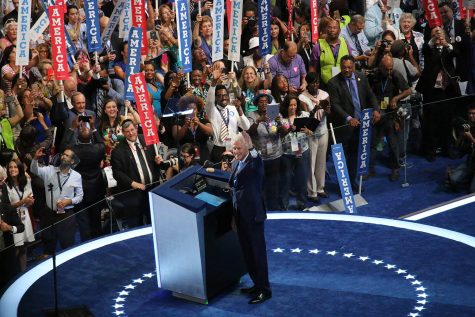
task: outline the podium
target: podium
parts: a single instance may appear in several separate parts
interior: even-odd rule
[[[170,180],[151,190],[149,194],[158,287],[164,289],[172,291],[174,296],[204,304],[208,304],[208,299],[239,282],[241,276],[247,272],[242,255],[237,235],[231,228],[232,212],[232,204],[228,186],[229,173],[218,170],[212,173],[207,172],[202,167],[194,166],[183,171]]]

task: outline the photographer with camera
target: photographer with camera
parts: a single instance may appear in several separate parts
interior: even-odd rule
[[[460,152],[462,152],[467,155],[466,161],[454,169],[449,168],[447,178],[447,187],[456,190],[460,188],[468,188],[470,193],[475,193],[475,104],[473,104],[468,107],[467,115],[469,120],[461,120],[456,128],[459,133],[459,141],[458,143]]]
[[[379,68],[370,78],[370,84],[375,94],[381,109],[382,118],[379,123],[374,125],[370,165],[370,174],[374,174],[374,170],[375,160],[377,153],[376,147],[383,137],[386,136],[390,150],[390,166],[391,170],[390,181],[396,181],[399,177],[399,160],[401,150],[399,144],[399,139],[403,129],[401,121],[405,119],[404,112],[407,112],[407,104],[403,107],[402,100],[411,95],[411,89],[407,82],[399,72],[394,69],[394,62],[392,57],[388,55],[382,58]]]
[[[387,55],[391,56],[391,47],[396,38],[395,34],[391,30],[387,30],[383,32],[381,41],[377,41],[375,48],[372,52],[369,58],[368,57],[367,65],[369,69],[373,69],[378,68],[380,64],[383,57]]]
[[[444,30],[438,26],[431,30],[431,38],[429,42],[424,45],[423,52],[426,65],[416,86],[416,90],[423,95],[425,104],[423,111],[424,118],[423,126],[424,149],[427,160],[431,162],[436,160],[436,148],[441,146],[443,155],[449,155],[451,143],[450,139],[451,125],[452,120],[457,109],[454,105],[452,101],[444,101],[454,97],[460,96],[460,89],[457,82],[458,78],[455,71],[454,59],[456,56],[456,47],[447,42]]]

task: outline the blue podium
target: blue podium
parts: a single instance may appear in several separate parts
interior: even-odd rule
[[[150,191],[149,196],[158,284],[159,288],[172,291],[174,296],[201,303],[208,304],[208,299],[239,282],[241,276],[247,273],[237,235],[231,228],[232,214],[232,204],[228,184],[229,174],[218,170],[211,173],[198,166],[194,166],[183,171],[175,177]]]

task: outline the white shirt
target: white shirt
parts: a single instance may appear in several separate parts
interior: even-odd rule
[[[127,143],[129,146],[131,150],[140,175],[141,183],[147,185],[145,181],[143,170],[144,167],[141,166],[140,160],[138,156],[137,151],[135,144],[138,143],[146,164],[145,168],[146,168],[150,177],[150,181],[153,182],[153,174],[152,174],[146,158],[146,155],[142,146],[138,138],[137,138],[135,142],[132,142],[127,139]]]
[[[220,134],[221,124],[223,120],[219,110],[216,106],[215,101],[215,87],[211,86],[208,91],[205,108],[208,118],[212,125],[213,133],[213,144],[217,146],[225,147],[226,145],[220,138]],[[240,117],[238,111],[234,105],[227,105],[228,113],[229,114],[228,121],[228,130],[229,138],[231,139],[238,134],[238,127],[245,131],[250,128],[250,123],[247,117],[243,113]]]

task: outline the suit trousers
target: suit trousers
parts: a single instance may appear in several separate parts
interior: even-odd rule
[[[257,289],[262,290],[270,290],[270,285],[268,275],[268,268],[265,237],[264,234],[264,222],[249,222],[242,219],[238,213],[236,220],[237,232],[247,269],[248,269],[249,275]]]
[[[41,218],[40,224],[43,231],[44,229],[42,236],[45,241],[45,254],[52,254],[56,247],[56,243],[59,241],[62,250],[74,245],[75,239],[75,235],[77,226],[74,211],[75,210],[71,209],[62,214],[57,214],[56,212],[49,210],[45,216]],[[55,227],[52,227],[53,223]]]

